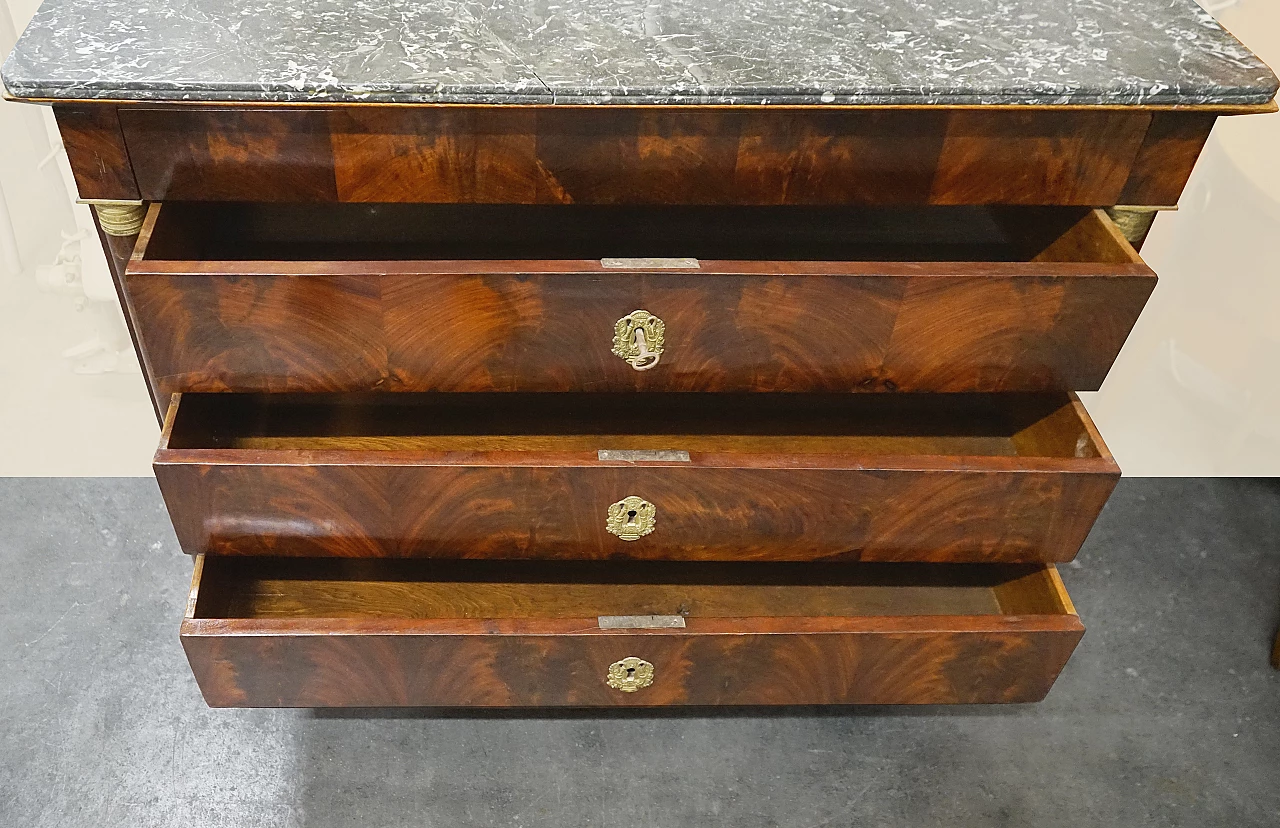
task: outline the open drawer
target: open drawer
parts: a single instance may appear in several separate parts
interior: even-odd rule
[[[182,547],[190,553],[291,556],[719,560],[819,560],[982,562],[1067,561],[1075,556],[1120,474],[1079,402],[1070,394],[907,395],[861,394],[496,394],[174,395],[154,467]]]
[[[200,556],[181,638],[204,698],[213,706],[555,706],[1029,702],[1044,698],[1084,631],[1053,566],[681,564],[332,560]]]
[[[932,392],[1090,390],[1099,387],[1153,288],[1156,278],[1101,210],[1022,207],[816,208],[164,203],[152,205],[126,275],[126,291],[147,361],[163,396],[171,392],[530,391],[909,391]]]

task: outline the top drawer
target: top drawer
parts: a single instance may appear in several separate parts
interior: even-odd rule
[[[147,200],[586,204],[963,204],[1174,204],[1215,115],[1197,112],[1154,112],[1137,108],[919,108],[728,106],[406,106],[204,107],[186,104],[120,106],[109,131],[90,132],[98,142],[68,141],[69,150],[81,149],[78,174],[93,181],[98,154],[123,139],[137,189],[131,196]],[[84,120],[59,107],[59,122],[84,128]]]
[[[1102,211],[1073,208],[934,207],[899,209],[768,207],[607,207],[480,205],[295,205],[166,203],[152,206],[125,281],[141,339],[161,394],[183,391],[302,392],[399,391],[918,391],[927,392],[1093,390],[1100,385],[1155,284],[1155,277]]]

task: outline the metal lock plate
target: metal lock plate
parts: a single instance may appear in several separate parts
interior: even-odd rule
[[[608,509],[606,524],[606,530],[625,541],[633,541],[653,532],[656,526],[656,506],[636,496],[629,496],[611,505]]]
[[[686,628],[685,618],[680,615],[624,615],[622,616],[598,616],[597,621],[600,629],[651,629]]]
[[[652,684],[655,671],[654,665],[642,659],[635,657],[628,657],[609,665],[606,681],[609,687],[624,692],[634,692]]]
[[[602,449],[597,452],[598,460],[604,462],[677,462],[688,463],[692,461],[688,451],[684,450],[618,450]]]
[[[700,262],[697,258],[683,257],[605,257],[600,260],[602,267],[610,269],[626,269],[630,270],[657,269],[700,269]]]
[[[644,310],[636,310],[616,321],[612,352],[625,361],[636,371],[649,370],[658,364],[664,349],[665,323],[658,317]]]

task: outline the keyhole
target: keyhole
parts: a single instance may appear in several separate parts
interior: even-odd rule
[[[628,678],[633,678],[635,671],[635,667],[627,667],[627,674]]]
[[[629,496],[608,507],[606,530],[625,541],[634,541],[654,531],[655,509],[653,505],[636,496]]]

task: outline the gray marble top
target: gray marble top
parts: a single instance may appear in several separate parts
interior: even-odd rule
[[[1270,70],[1190,0],[581,0],[45,0],[3,67],[3,80],[12,97],[140,100],[696,104],[1245,104],[1269,101],[1278,82]]]

